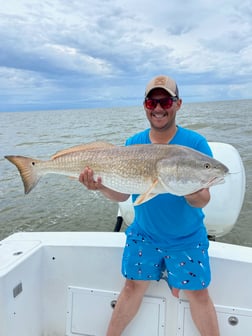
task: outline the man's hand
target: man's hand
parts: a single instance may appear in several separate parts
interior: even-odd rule
[[[208,188],[204,188],[196,192],[185,196],[187,203],[193,207],[202,208],[206,206],[210,200],[210,193]]]
[[[102,178],[98,177],[96,182],[94,179],[93,174],[93,170],[88,167],[86,167],[81,173],[79,177],[79,181],[83,184],[85,185],[88,190],[100,190],[104,188],[105,188],[102,184],[101,179]]]
[[[92,168],[86,167],[80,175],[79,178],[80,183],[82,183],[88,190],[101,191],[104,195],[106,197],[113,201],[120,202],[126,201],[129,197],[129,195],[115,191],[106,187],[102,184],[102,180],[101,177],[98,177],[96,182],[94,179],[93,172]]]

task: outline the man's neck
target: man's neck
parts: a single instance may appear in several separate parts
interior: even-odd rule
[[[151,142],[154,143],[166,144],[170,142],[174,137],[177,131],[177,127],[175,124],[174,127],[172,127],[166,130],[162,130],[162,131],[151,128],[149,135]]]

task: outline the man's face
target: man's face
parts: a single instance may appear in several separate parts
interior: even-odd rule
[[[144,104],[144,108],[146,112],[147,119],[148,119],[150,123],[152,128],[159,130],[165,130],[175,124],[176,113],[179,109],[181,105],[182,102],[179,98],[177,101],[173,101],[171,106],[167,108],[163,108],[162,103],[157,103],[156,107],[152,109],[148,108],[147,107],[145,102]],[[149,99],[155,99],[160,100],[171,97],[165,90],[161,89],[153,89],[148,96]]]

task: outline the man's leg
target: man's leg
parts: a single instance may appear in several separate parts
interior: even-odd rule
[[[201,290],[185,290],[185,293],[190,303],[190,306],[192,318],[201,335],[202,336],[220,336],[217,318],[215,309],[207,289]]]
[[[139,308],[142,301],[143,296],[149,285],[149,281],[141,281],[129,280],[127,279],[123,288],[119,296],[111,318],[108,328],[106,336],[120,336],[126,327],[136,314]]]

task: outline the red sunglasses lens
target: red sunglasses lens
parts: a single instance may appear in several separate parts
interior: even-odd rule
[[[165,109],[167,109],[171,107],[173,103],[173,100],[170,98],[166,98],[160,101],[160,103],[161,107]]]
[[[157,104],[156,100],[152,99],[146,99],[145,102],[146,108],[149,109],[156,109],[154,108],[158,105]]]
[[[173,102],[172,98],[157,99],[153,99],[149,98],[145,100],[145,104],[147,109],[155,109],[158,103],[160,104],[162,108],[167,109],[171,107],[173,103]]]

